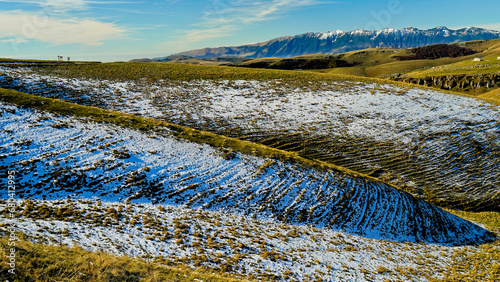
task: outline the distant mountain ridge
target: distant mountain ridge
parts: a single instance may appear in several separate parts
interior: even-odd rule
[[[435,44],[450,43],[477,40],[487,40],[500,38],[500,32],[491,30],[474,27],[470,27],[454,30],[442,26],[431,29],[423,30],[411,27],[407,27],[402,29],[396,29],[388,28],[376,31],[369,31],[360,29],[347,32],[340,30],[318,33],[311,32],[293,36],[288,36],[276,38],[265,42],[247,45],[228,47],[207,48],[183,52],[176,54],[196,58],[236,57],[249,58],[280,57],[290,57],[311,54],[336,54],[356,50],[381,47],[390,48],[412,48]]]

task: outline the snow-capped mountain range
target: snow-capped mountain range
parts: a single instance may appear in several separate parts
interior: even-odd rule
[[[207,48],[178,53],[181,55],[198,58],[231,57],[259,58],[268,57],[289,57],[310,54],[333,54],[369,48],[385,47],[394,48],[411,48],[435,44],[451,43],[475,40],[487,40],[500,38],[500,31],[484,29],[475,27],[470,27],[454,30],[441,26],[432,29],[422,30],[416,28],[408,27],[401,29],[396,29],[388,28],[376,31],[363,30],[359,29],[347,32],[340,30],[331,31],[320,33],[311,32],[293,36],[288,36],[276,38],[265,42],[247,45],[228,47]]]

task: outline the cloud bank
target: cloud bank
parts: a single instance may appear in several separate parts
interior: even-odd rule
[[[103,41],[123,37],[126,31],[113,23],[107,23],[85,18],[77,18],[63,19],[42,13],[36,13],[20,11],[6,12],[0,11],[0,41],[19,42],[25,42],[33,40],[41,41],[55,45],[72,44],[80,44],[88,46],[99,46],[103,44]]]

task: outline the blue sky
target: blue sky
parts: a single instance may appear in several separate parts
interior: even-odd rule
[[[500,0],[475,1],[465,0],[446,0],[428,1],[424,0],[342,1],[318,0],[218,0],[201,1],[195,0],[159,0],[155,1],[127,0],[0,0],[0,57],[54,59],[59,55],[70,56],[74,60],[97,60],[106,61],[127,60],[135,58],[165,56],[177,52],[206,47],[231,46],[265,41],[279,36],[294,35],[311,31],[318,32],[341,29],[346,31],[358,29],[402,28],[408,26],[424,29],[440,26],[455,28],[474,26],[500,30]]]

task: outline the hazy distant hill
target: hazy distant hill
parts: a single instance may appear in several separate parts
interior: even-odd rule
[[[197,58],[236,57],[252,58],[275,57],[288,57],[309,54],[333,54],[362,49],[381,47],[400,48],[411,48],[435,44],[459,42],[475,40],[487,40],[500,38],[500,32],[481,28],[471,27],[456,30],[452,30],[445,27],[441,27],[425,30],[421,30],[411,27],[400,29],[394,29],[388,28],[377,31],[356,30],[347,32],[339,30],[322,33],[317,33],[311,32],[294,36],[287,36],[278,38],[265,42],[248,45],[229,47],[207,48],[179,53],[178,55],[182,55]]]

